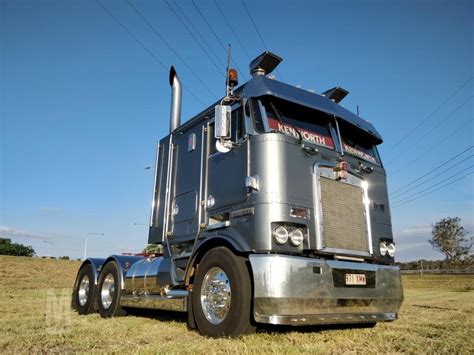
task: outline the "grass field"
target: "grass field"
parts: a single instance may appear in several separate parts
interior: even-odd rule
[[[280,327],[265,327],[256,334],[234,339],[209,339],[186,329],[186,318],[182,313],[162,312],[143,312],[121,318],[103,319],[97,314],[81,317],[69,309],[71,289],[80,263],[76,261],[67,261],[6,257],[0,256],[0,351],[5,353],[20,352],[66,352],[85,351],[110,352],[235,353],[295,353],[302,352],[325,353],[355,352],[386,353],[400,352],[419,353],[474,353],[474,276],[470,275],[414,275],[404,276],[405,301],[397,321],[390,323],[379,323],[374,329],[345,329],[341,327],[306,327],[302,328]]]

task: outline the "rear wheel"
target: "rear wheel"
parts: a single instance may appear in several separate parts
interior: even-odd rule
[[[249,272],[246,266],[246,259],[235,255],[228,249],[224,247],[217,247],[209,251],[203,258],[198,267],[192,294],[192,307],[197,328],[202,335],[214,337],[225,336],[236,336],[254,332],[255,328],[251,323],[251,285]]]
[[[116,263],[112,261],[106,264],[101,271],[97,289],[98,307],[100,315],[105,318],[116,316],[126,315],[126,313],[120,305],[121,290],[120,283],[120,271]]]
[[[88,314],[94,312],[94,301],[96,290],[96,286],[94,280],[94,275],[92,265],[86,264],[79,270],[73,294],[73,308],[75,308],[79,314],[83,315]]]

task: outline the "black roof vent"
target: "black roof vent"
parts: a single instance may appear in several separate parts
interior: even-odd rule
[[[322,93],[322,95],[337,103],[341,102],[349,93],[348,91],[340,87],[335,87]]]
[[[283,59],[272,53],[268,51],[266,51],[260,55],[251,62],[249,66],[251,75],[266,75],[271,73],[279,64]]]

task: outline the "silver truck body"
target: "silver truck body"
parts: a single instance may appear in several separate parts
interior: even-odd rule
[[[158,147],[149,236],[149,243],[160,244],[164,246],[164,255],[154,258],[122,259],[121,255],[112,257],[121,267],[121,305],[129,307],[187,310],[195,272],[204,254],[213,248],[222,246],[247,259],[252,286],[252,317],[255,322],[292,325],[342,323],[369,323],[395,320],[403,299],[400,271],[389,254],[382,255],[381,243],[393,245],[393,240],[385,172],[375,146],[382,143],[382,138],[370,123],[344,108],[328,95],[318,95],[257,74],[234,92],[238,100],[232,103],[231,150],[226,153],[215,150],[214,115],[216,103],[183,124],[179,124],[180,84],[173,70],[170,79],[173,93],[170,134],[161,139]],[[289,105],[324,122],[328,135],[318,135],[302,129],[295,138],[293,127],[277,121],[268,111],[272,102]],[[290,230],[299,229],[303,235],[302,244],[277,243],[273,235],[278,225]],[[348,146],[345,134],[368,143],[370,156]],[[97,276],[105,260],[91,259],[84,262],[93,266]],[[358,275],[363,275],[363,284],[355,281]],[[345,173],[341,175],[341,162],[346,164]]]

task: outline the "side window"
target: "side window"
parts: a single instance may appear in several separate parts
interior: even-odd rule
[[[240,107],[232,111],[231,116],[232,123],[231,128],[231,135],[233,142],[237,142],[243,138],[245,134],[244,129],[243,116],[243,112],[242,107]]]
[[[209,155],[211,155],[217,152],[216,145],[216,139],[214,135],[215,127],[214,121],[213,123],[209,124],[208,133],[209,140],[208,138],[209,144]]]
[[[250,104],[251,118],[252,116],[254,122],[254,126],[257,132],[265,132],[265,127],[263,123],[263,119],[261,113],[259,104],[258,100],[254,99],[252,99],[251,101],[250,99]]]

